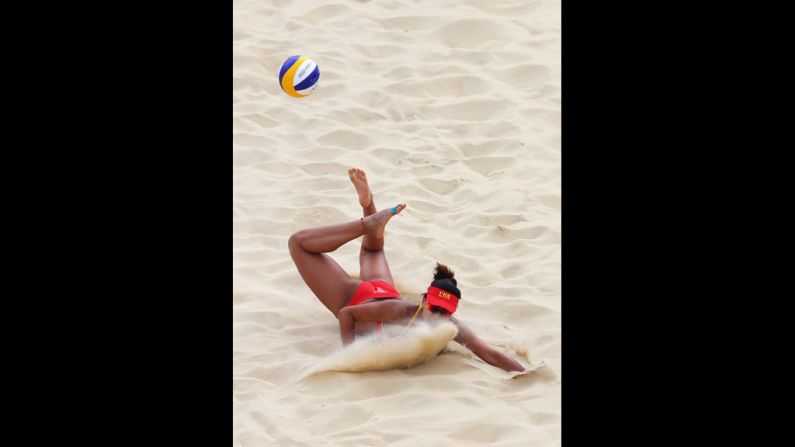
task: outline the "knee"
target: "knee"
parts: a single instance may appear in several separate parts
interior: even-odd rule
[[[288,242],[288,247],[291,252],[297,249],[302,247],[301,244],[301,231],[297,231],[299,232],[294,233],[289,237]]]

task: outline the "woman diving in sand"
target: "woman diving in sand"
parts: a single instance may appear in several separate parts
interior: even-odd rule
[[[452,316],[461,297],[454,274],[447,266],[437,263],[433,280],[419,305],[404,301],[396,289],[384,252],[384,228],[392,217],[406,208],[404,203],[377,212],[365,173],[361,170],[352,168],[347,171],[357,192],[364,217],[345,223],[301,230],[290,236],[288,244],[291,256],[303,280],[323,304],[338,318],[342,343],[346,346],[354,341],[355,333],[381,329],[382,322],[386,321],[392,324],[411,324],[418,316],[424,320],[447,318],[458,327],[458,333],[454,340],[465,346],[484,361],[508,371],[525,371],[519,363],[488,345],[461,322]],[[352,279],[327,253],[331,252],[363,235],[360,253],[360,279]]]

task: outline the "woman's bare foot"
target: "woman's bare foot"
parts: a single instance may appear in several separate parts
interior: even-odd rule
[[[399,213],[406,208],[406,204],[399,204],[394,207],[389,209],[384,209],[363,219],[364,228],[366,233],[370,233],[375,232],[376,238],[383,238],[384,231],[386,223],[395,215]]]
[[[369,207],[372,201],[372,194],[368,185],[366,175],[361,169],[355,168],[350,168],[348,171],[349,177],[355,188],[359,197],[359,202],[363,209]]]

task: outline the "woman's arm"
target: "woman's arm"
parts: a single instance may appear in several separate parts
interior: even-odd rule
[[[352,315],[352,307],[343,307],[338,313],[338,317],[340,329],[340,334],[343,346],[346,346],[353,342],[355,338],[355,321]]]
[[[501,368],[507,371],[525,371],[524,367],[513,359],[503,353],[496,350],[490,346],[484,341],[475,335],[473,331],[457,319],[451,317],[451,321],[458,327],[458,333],[454,340],[459,343],[465,346],[484,361],[490,364]]]
[[[385,301],[363,304],[342,308],[338,313],[338,317],[340,328],[340,334],[344,347],[355,341],[355,321],[372,321],[395,320],[405,317],[409,309],[416,310],[416,304],[412,304],[401,300],[385,300]]]

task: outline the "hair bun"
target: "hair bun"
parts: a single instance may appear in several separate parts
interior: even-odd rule
[[[434,280],[441,280],[450,278],[451,279],[453,278],[455,273],[446,265],[441,263],[437,262],[434,272]]]

